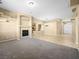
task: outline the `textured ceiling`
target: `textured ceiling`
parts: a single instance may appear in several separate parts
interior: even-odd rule
[[[68,19],[72,16],[72,14],[69,3],[69,0],[2,0],[3,3],[1,5],[0,3],[0,7],[2,7],[9,10],[17,12],[22,12],[30,14],[35,17],[45,20],[54,19],[55,18]],[[35,6],[33,7],[32,8],[27,6],[27,2],[29,1],[34,1],[35,2]]]

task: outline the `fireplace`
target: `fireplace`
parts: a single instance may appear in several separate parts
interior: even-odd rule
[[[22,36],[28,36],[29,35],[29,31],[27,30],[22,30]]]

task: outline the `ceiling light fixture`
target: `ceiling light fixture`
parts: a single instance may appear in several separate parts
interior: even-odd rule
[[[35,4],[33,2],[29,2],[29,5],[33,6],[31,5]]]
[[[28,7],[34,7],[35,6],[35,2],[33,1],[28,1],[27,4]]]

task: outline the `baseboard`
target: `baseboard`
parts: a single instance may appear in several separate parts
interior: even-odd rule
[[[0,43],[9,41],[18,40],[16,39],[10,39],[6,40],[0,41]]]

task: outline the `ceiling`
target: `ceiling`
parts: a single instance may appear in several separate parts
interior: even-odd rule
[[[25,13],[30,14],[33,16],[43,20],[50,20],[56,18],[66,19],[70,19],[71,15],[72,17],[72,12],[70,8],[69,0],[2,0],[2,4],[0,4],[0,7],[13,11],[17,12],[21,12]],[[27,4],[28,1],[34,1],[35,5],[34,7],[28,7]]]

